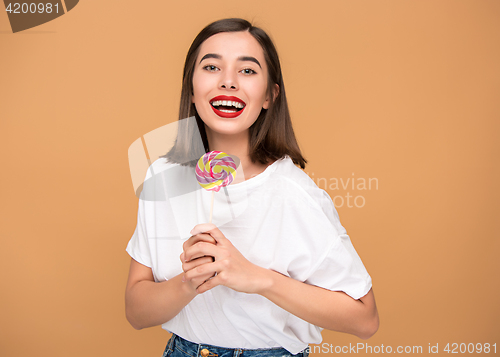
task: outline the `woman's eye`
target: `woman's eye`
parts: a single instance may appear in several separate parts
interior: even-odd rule
[[[216,66],[212,65],[208,65],[204,67],[203,68],[209,71],[214,71],[218,68]]]
[[[249,68],[241,70],[245,73],[243,74],[253,74],[257,73],[253,70]]]

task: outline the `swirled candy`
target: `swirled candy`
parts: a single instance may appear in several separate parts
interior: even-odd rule
[[[236,170],[236,165],[233,159],[228,154],[218,151],[212,151],[205,154],[199,159],[195,170],[198,183],[206,190],[218,192],[220,188],[228,185],[233,181]]]

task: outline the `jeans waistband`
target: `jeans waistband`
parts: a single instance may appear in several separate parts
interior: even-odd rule
[[[278,348],[251,349],[229,348],[216,346],[205,344],[199,344],[188,341],[173,333],[172,336],[168,342],[163,356],[166,357],[234,357],[284,357],[288,356],[305,357],[309,357],[308,348],[297,354],[292,354],[284,348],[276,347]]]

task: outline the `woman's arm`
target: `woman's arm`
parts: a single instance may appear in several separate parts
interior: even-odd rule
[[[191,233],[195,235],[202,232],[209,233],[216,241],[216,245],[200,242],[185,249],[183,258],[186,262],[205,255],[215,256],[215,262],[201,265],[193,269],[187,269],[183,266],[185,273],[184,281],[190,281],[201,275],[217,273],[215,277],[201,284],[197,289],[197,293],[202,293],[218,285],[223,285],[240,292],[260,294],[287,311],[304,320],[317,326],[331,330],[353,334],[363,339],[371,337],[378,330],[379,320],[372,289],[358,301],[342,292],[332,291],[298,281],[272,270],[266,269],[249,262],[213,224],[198,225]]]
[[[136,329],[140,329],[159,325],[168,321],[180,312],[180,310],[192,300],[196,295],[196,290],[190,289],[189,285],[182,283],[182,275],[178,275],[171,279],[161,282],[155,282],[152,272],[150,268],[139,263],[131,258],[129,276],[126,288],[125,299],[126,317],[130,324]]]
[[[280,307],[298,317],[312,324],[330,330],[353,334],[363,339],[367,339],[377,332],[379,324],[379,318],[372,289],[364,296],[358,300],[355,300],[343,292],[337,291],[332,291],[301,282],[271,270],[264,269],[262,281],[262,289],[259,293]]]
[[[193,279],[189,284],[183,283],[182,280],[184,274],[180,274],[166,281],[155,283],[151,268],[143,265],[131,258],[130,272],[126,288],[125,299],[126,317],[130,324],[136,329],[140,329],[154,326],[162,324],[168,321],[174,317],[197,295],[196,288],[202,283],[214,274],[202,274],[197,279]],[[186,264],[187,268],[191,269],[199,265],[208,263],[213,261],[212,257],[202,257]]]

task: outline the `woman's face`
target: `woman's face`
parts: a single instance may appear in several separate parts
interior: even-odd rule
[[[247,130],[255,121],[259,115],[262,108],[267,109],[270,101],[266,96],[268,71],[262,48],[255,38],[247,31],[240,32],[223,32],[212,36],[202,43],[195,65],[193,76],[193,91],[192,100],[199,115],[209,129],[220,134],[237,134]]]

